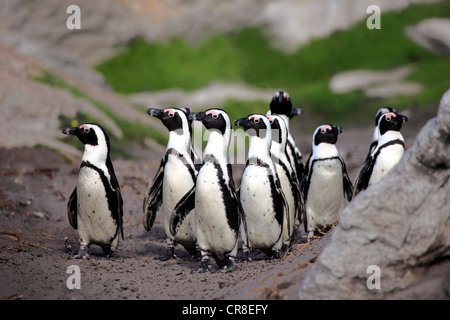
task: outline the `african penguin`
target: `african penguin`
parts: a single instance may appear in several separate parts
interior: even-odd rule
[[[280,115],[283,119],[285,121],[288,133],[287,150],[287,155],[296,175],[300,183],[303,176],[303,172],[305,164],[303,160],[302,155],[300,151],[297,147],[289,129],[289,122],[294,116],[301,115],[304,110],[300,108],[293,108],[292,103],[290,97],[288,93],[283,91],[278,91],[274,93],[274,94],[270,103],[270,109],[267,111],[266,116],[268,115],[275,114]]]
[[[319,126],[314,133],[312,143],[312,151],[305,166],[305,176],[302,185],[302,189],[305,205],[305,215],[304,220],[305,231],[308,235],[308,241],[312,240],[315,231],[324,231],[336,221],[346,204],[346,195],[348,201],[351,201],[353,192],[353,186],[349,178],[344,161],[340,155],[335,145],[338,138],[338,134],[342,133],[342,128],[330,124]]]
[[[99,124],[88,123],[75,127],[62,129],[63,134],[75,135],[85,146],[78,175],[77,185],[71,195],[68,202],[68,216],[71,226],[78,231],[80,246],[79,252],[74,258],[89,258],[87,251],[90,244],[99,245],[108,256],[116,251],[119,241],[119,234],[123,235],[123,201],[119,185],[110,157],[110,144],[108,136]]]
[[[304,207],[303,196],[300,191],[300,187],[294,171],[286,155],[287,133],[287,127],[282,117],[278,115],[266,116],[270,122],[272,131],[272,139],[270,151],[280,182],[281,188],[285,196],[289,209],[285,212],[290,214],[284,218],[283,233],[284,245],[287,249],[291,244],[294,238],[294,228],[295,220],[302,215],[302,211]]]
[[[229,272],[233,270],[238,248],[238,239],[239,229],[243,212],[239,199],[236,193],[228,151],[231,137],[231,123],[228,115],[224,110],[215,108],[193,114],[192,118],[202,123],[209,133],[208,141],[203,153],[203,164],[198,173],[195,186],[181,199],[175,210],[171,225],[172,231],[175,232],[179,226],[179,222],[188,211],[195,207],[195,224],[197,240],[202,256],[199,272],[204,272],[211,269],[210,259],[211,255],[223,271]]]
[[[389,172],[398,162],[403,155],[405,148],[403,136],[400,132],[403,123],[407,122],[408,118],[395,112],[389,112],[381,115],[378,121],[377,130],[378,141],[371,153],[367,158],[360,171],[355,182],[354,196],[371,185],[377,182]]]
[[[147,231],[151,231],[157,213],[162,204],[163,219],[163,223],[168,249],[165,256],[159,259],[165,260],[176,258],[175,251],[175,244],[180,243],[192,255],[194,255],[196,246],[194,222],[194,218],[195,210],[189,211],[180,227],[174,235],[170,232],[170,222],[174,208],[183,196],[194,186],[196,178],[198,172],[195,166],[195,156],[191,142],[191,124],[187,117],[190,113],[190,109],[171,108],[163,109],[149,108],[146,113],[159,119],[169,131],[169,138],[165,153],[161,161],[160,166],[155,176],[149,185],[145,196],[143,208],[144,210],[144,226]]]
[[[378,142],[378,122],[381,116],[385,113],[392,112],[396,112],[394,108],[390,107],[383,107],[378,110],[375,116],[375,121],[374,130],[371,142],[369,147],[369,151],[367,156],[369,157],[376,146]]]
[[[275,165],[271,157],[270,151],[272,139],[272,132],[270,122],[266,116],[258,114],[252,114],[244,118],[238,119],[234,121],[234,125],[243,127],[250,137],[247,163],[244,169],[239,190],[239,194],[241,202],[245,215],[247,231],[247,235],[241,234],[243,240],[243,250],[244,260],[248,258],[249,250],[254,249],[258,249],[263,252],[268,256],[275,259],[279,258],[283,242],[283,230],[284,218],[289,216],[288,210],[289,210],[277,173]]]

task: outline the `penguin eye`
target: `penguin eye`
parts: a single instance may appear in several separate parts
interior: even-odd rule
[[[259,121],[259,118],[254,118],[254,123],[259,123],[260,119]]]
[[[170,111],[168,114],[170,118],[173,118],[175,114],[174,113],[170,113]]]
[[[79,127],[81,128],[79,129],[82,129],[84,133],[89,133],[90,132],[90,128],[84,125],[83,125]]]
[[[327,129],[328,128],[322,128],[321,131],[321,133],[326,133]]]
[[[218,114],[212,114],[212,118],[215,119],[219,118],[218,117]]]
[[[391,117],[392,116],[388,115],[387,114],[386,119],[388,122],[391,121]]]

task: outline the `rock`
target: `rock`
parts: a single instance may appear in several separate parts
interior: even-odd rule
[[[33,77],[38,77],[46,68],[37,61],[23,56],[11,50],[0,45],[0,84],[0,108],[2,112],[0,119],[0,137],[2,137],[1,146],[8,148],[19,146],[34,146],[40,144],[57,149],[69,155],[79,155],[79,151],[73,147],[60,141],[63,136],[61,132],[60,115],[73,119],[79,111],[100,120],[103,126],[120,139],[123,134],[116,122],[92,103],[82,97],[78,97],[66,89],[54,87],[42,82],[34,81]],[[161,125],[145,114],[144,110],[137,109],[126,100],[101,86],[87,83],[58,70],[50,71],[65,81],[68,85],[78,89],[94,100],[100,102],[122,119],[140,122],[155,128],[163,128]]]
[[[363,90],[366,96],[372,98],[384,98],[401,94],[413,95],[421,92],[422,88],[421,84],[410,82],[405,82],[402,80],[413,71],[414,67],[413,65],[407,65],[395,69],[379,71],[369,70],[352,70],[339,73],[333,76],[330,80],[329,85],[331,90],[336,93],[346,93],[355,90]]]
[[[450,89],[442,97],[437,116],[427,122],[420,132],[411,148],[407,150],[398,164],[379,182],[358,195],[344,210],[330,242],[306,277],[300,288],[298,297],[302,299],[359,299],[382,298],[393,295],[413,286],[435,265],[443,262],[450,253],[450,204],[448,196],[450,192]],[[370,275],[367,268],[373,265],[378,266],[381,273],[381,288],[370,290],[366,284]],[[444,299],[446,288],[440,287],[436,295]],[[450,265],[448,261],[442,266],[448,270]],[[421,299],[428,298],[421,295]]]
[[[405,31],[406,35],[410,37],[414,41],[418,44],[424,47],[433,53],[437,55],[445,56],[450,54],[450,19],[440,18],[431,18],[422,21],[414,26],[408,27]]]
[[[252,87],[244,83],[229,83],[213,82],[205,87],[197,90],[188,92],[181,89],[172,89],[162,90],[155,92],[145,92],[129,95],[129,100],[133,103],[150,107],[156,107],[174,105],[178,104],[183,106],[187,106],[193,108],[203,108],[209,105],[222,105],[227,99],[242,100],[261,100],[266,101],[270,100],[276,89],[261,89]]]

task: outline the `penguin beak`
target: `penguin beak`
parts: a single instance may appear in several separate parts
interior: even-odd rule
[[[405,122],[408,122],[408,117],[404,115],[399,115],[399,120],[402,120],[403,124]]]
[[[336,127],[335,127],[337,131],[338,134],[341,134],[343,132],[343,128],[340,126]]]
[[[152,108],[148,108],[146,112],[149,115],[157,118],[161,120],[164,115],[164,110],[162,109]]]
[[[63,134],[69,135],[73,135],[77,136],[79,134],[80,128],[78,127],[67,127],[69,128],[64,128],[62,131]]]
[[[202,111],[203,112],[192,112],[188,115],[188,119],[191,121],[197,120],[198,121],[202,121],[204,120],[206,116],[206,112]]]
[[[290,113],[289,115],[289,119],[290,119],[296,116],[302,115],[304,113],[304,109],[300,108],[293,108]]]
[[[242,127],[246,128],[248,123],[248,119],[246,118],[239,118],[241,119],[236,119],[233,123],[233,125]]]

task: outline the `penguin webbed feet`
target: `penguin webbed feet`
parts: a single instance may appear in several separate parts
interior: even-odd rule
[[[207,257],[203,256],[201,260],[200,267],[191,271],[191,275],[193,273],[204,273],[208,271],[211,271],[212,266],[210,261],[209,257],[205,256]]]
[[[253,259],[250,258],[250,250],[248,249],[243,249],[242,252],[241,259],[240,257],[237,261],[241,263],[242,262],[249,262]]]
[[[111,259],[115,257],[116,249],[116,247],[110,246],[102,246],[103,251],[106,255],[107,258]]]
[[[280,250],[276,249],[274,249],[273,248],[272,253],[268,260],[269,261],[279,260],[281,258],[281,254]]]
[[[192,255],[191,253],[192,260],[197,261],[201,261],[202,257],[201,250],[197,247],[196,247],[195,251]]]
[[[83,260],[89,259],[89,256],[87,252],[88,250],[88,246],[86,245],[81,245],[79,250],[78,253],[72,258],[79,259],[85,259]]]
[[[234,258],[230,257],[229,257],[226,264],[221,270],[222,273],[226,273],[231,272],[234,270],[235,266]]]
[[[160,257],[155,257],[155,260],[163,261],[167,261],[172,259],[176,259],[177,257],[175,253],[175,247],[173,246],[169,246],[164,256]]]

